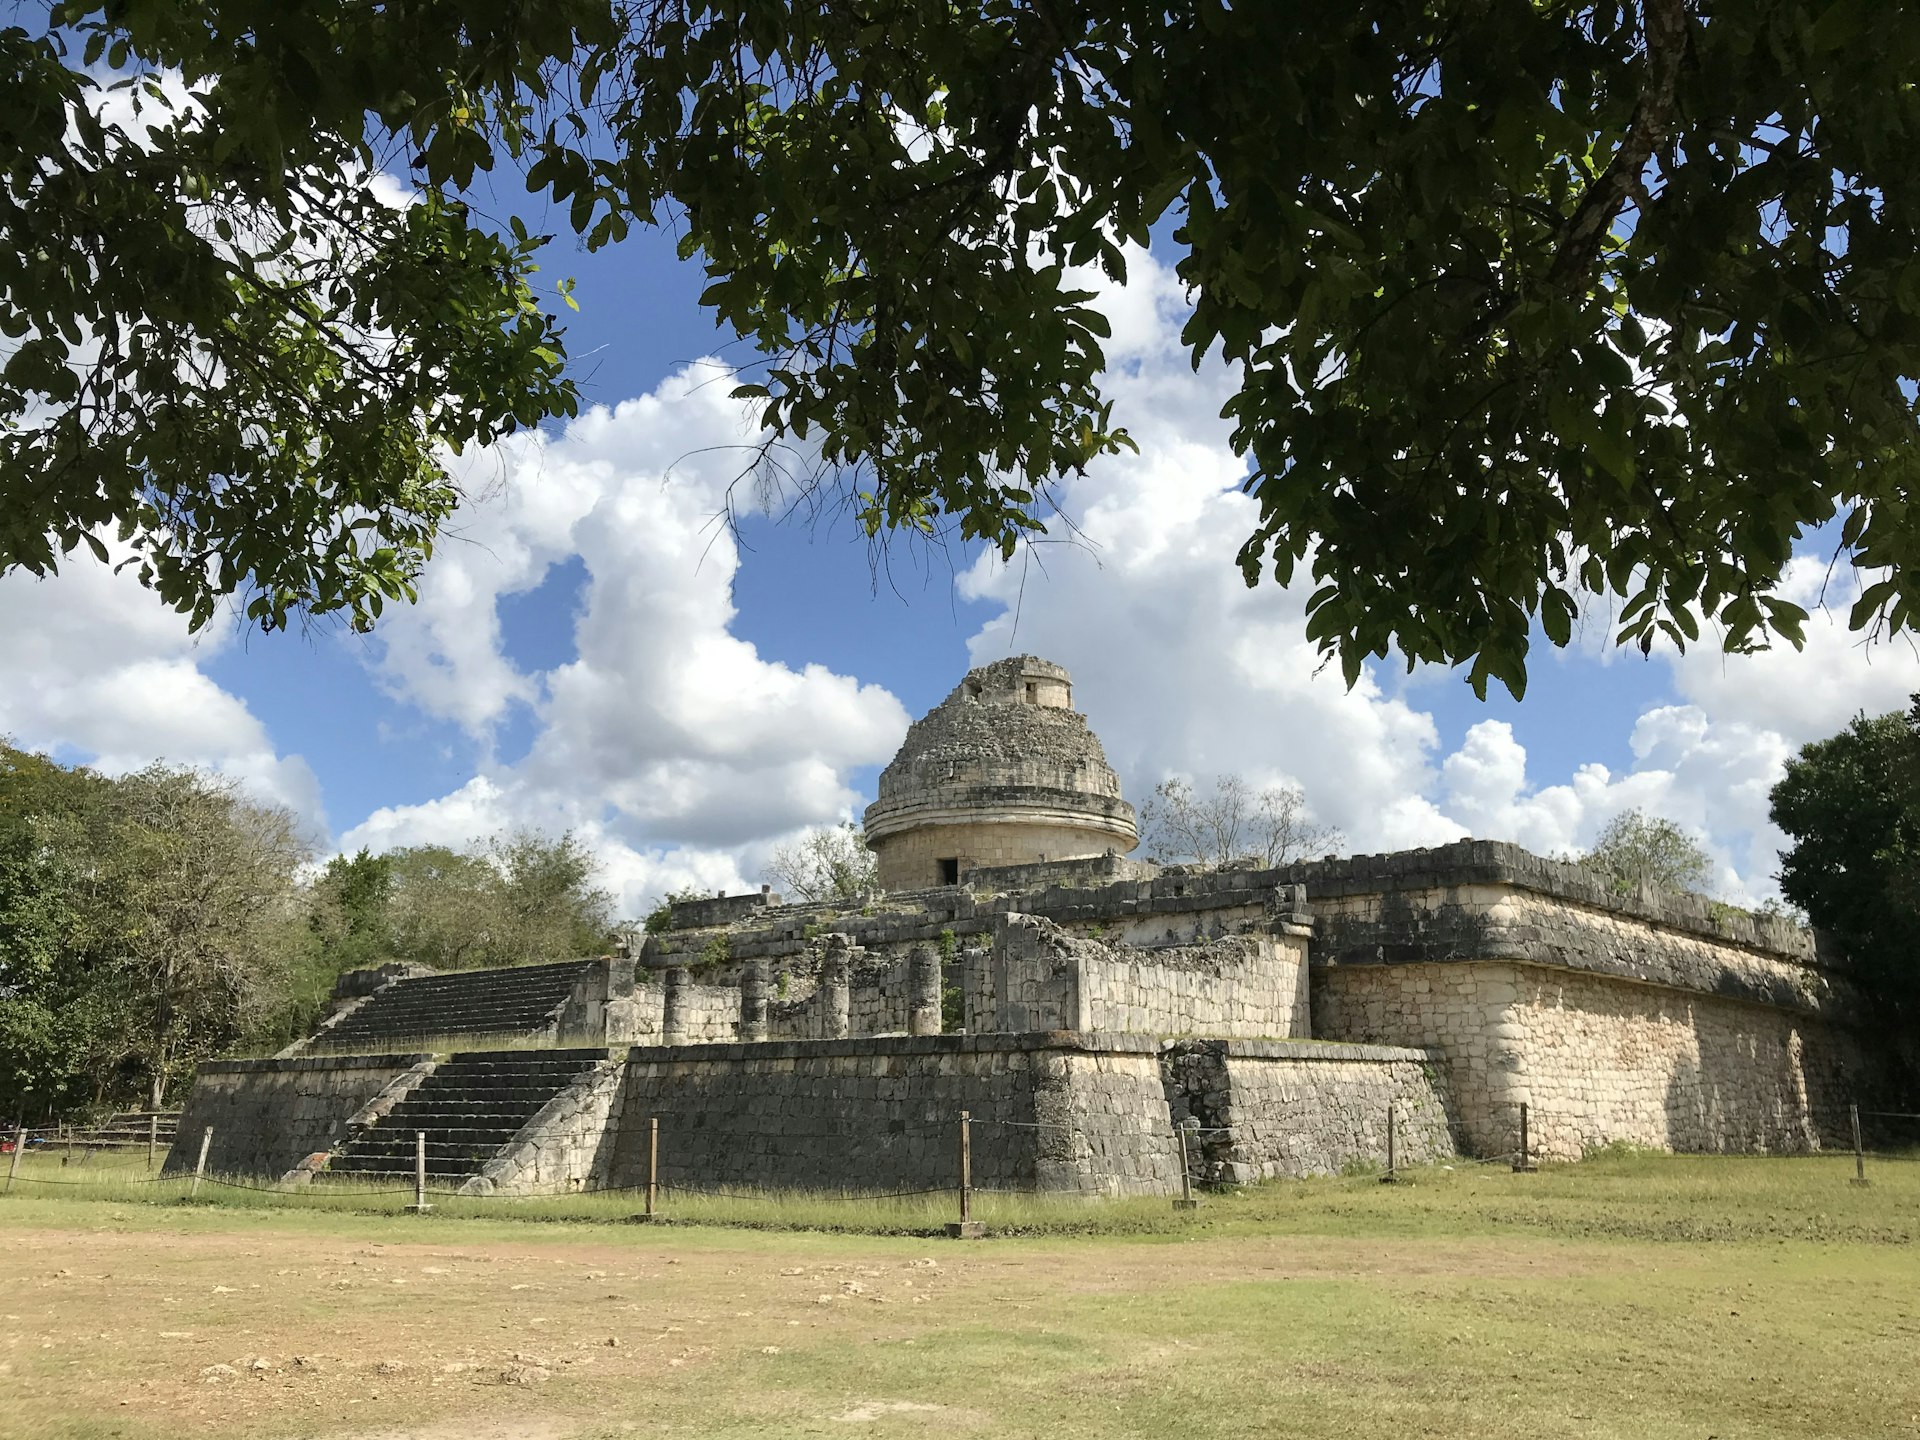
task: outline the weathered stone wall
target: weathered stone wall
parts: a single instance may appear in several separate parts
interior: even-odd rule
[[[1514,967],[1498,964],[1417,964],[1386,966],[1322,966],[1316,963],[1310,971],[1315,1032],[1318,1039],[1399,1046],[1434,1051],[1443,1057],[1462,1144],[1476,1155],[1489,1156],[1509,1151],[1515,1143],[1519,1100],[1524,1099],[1522,1033],[1509,1022],[1519,991]]]
[[[1314,897],[1315,962],[1338,965],[1402,964],[1414,961],[1504,960],[1543,965],[1832,1016],[1856,1009],[1859,1001],[1847,976],[1817,962],[1810,952],[1789,953],[1753,944],[1750,923],[1745,938],[1672,925],[1570,894],[1547,894],[1489,881]]]
[[[982,1187],[1168,1193],[1177,1185],[1155,1044],[1136,1040],[1032,1036],[936,1036],[636,1049],[630,1054],[612,1175],[615,1184],[645,1184],[648,1120],[659,1116],[662,1183],[698,1189],[735,1186],[876,1193],[957,1186],[958,1113],[971,1110],[974,1182]]]
[[[1092,1029],[1127,1033],[1239,1037],[1304,1038],[1310,1034],[1306,931],[1294,933],[1231,936],[1200,945],[1143,950],[1109,946],[1104,956],[1087,956],[1081,974]]]
[[[557,1094],[474,1179],[461,1186],[464,1193],[553,1193],[605,1187],[613,1168],[613,1139],[618,1130],[626,1067],[624,1059],[607,1059]]]
[[[1121,843],[1110,831],[1070,822],[1045,824],[1011,813],[981,812],[977,822],[929,826],[902,833],[884,842],[878,851],[878,882],[887,889],[901,889],[940,885],[944,879],[938,861],[953,858],[963,878],[977,868],[1013,866],[1043,858],[1054,860],[1097,857]]]
[[[557,1042],[562,1045],[607,1043],[609,1022],[620,1018],[619,1002],[630,996],[635,986],[635,961],[629,956],[604,956],[585,968],[557,1017]]]
[[[162,1173],[191,1172],[206,1128],[214,1129],[207,1170],[212,1174],[280,1176],[310,1154],[326,1151],[346,1137],[346,1123],[431,1055],[420,1053],[367,1056],[299,1056],[288,1058],[203,1061],[184,1105],[178,1135]]]
[[[960,967],[969,1029],[976,1032],[1046,1030],[1164,1035],[1187,1034],[1273,1038],[1304,1037],[1310,1032],[1306,959],[1307,927],[1279,924],[1272,932],[1234,935],[1196,945],[1142,949],[1076,937],[1044,917],[1017,915],[1004,916],[987,957]]]
[[[1043,1191],[1114,1195],[1179,1193],[1180,1185],[1179,1141],[1173,1134],[1158,1044],[1137,1036],[1081,1037],[1084,1049],[1041,1052],[1037,1061],[1035,1116],[1038,1125],[1033,1188]]]
[[[1419,1165],[1452,1158],[1456,1154],[1448,1097],[1440,1063],[1426,1052],[1401,1047],[1229,1039],[1181,1041],[1170,1047],[1164,1059],[1169,1104],[1175,1124],[1191,1118],[1200,1126],[1190,1140],[1190,1160],[1198,1180],[1241,1184],[1272,1178],[1337,1173],[1356,1164],[1386,1165],[1388,1110],[1393,1108],[1396,1165]]]
[[[1507,1153],[1517,1147],[1519,1103],[1528,1103],[1532,1145],[1543,1156],[1572,1158],[1614,1140],[1678,1150],[1805,1150],[1840,1141],[1847,1098],[1862,1061],[1846,1030],[1813,1016],[1748,1001],[1567,970],[1483,961],[1316,967],[1313,1004],[1322,1037],[1431,1047],[1444,1057],[1463,1141],[1483,1157]]]
[[[632,987],[630,994],[608,1004],[606,1044],[635,1043],[659,1043],[664,1033],[665,986],[658,971]],[[733,1040],[737,1034],[740,1012],[740,998],[738,984],[715,984],[683,978],[682,985],[689,1042],[709,1043]]]
[[[1516,970],[1517,996],[1506,1023],[1519,1031],[1516,1043],[1535,1145],[1544,1156],[1575,1159],[1587,1149],[1615,1141],[1686,1151],[1801,1152],[1847,1143],[1847,1105],[1861,1071],[1861,1056],[1847,1035],[1822,1020],[1741,1000],[1675,992],[1587,975],[1524,967]]]

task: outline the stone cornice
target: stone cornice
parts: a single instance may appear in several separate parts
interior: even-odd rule
[[[869,843],[906,832],[942,825],[1042,824],[1084,830],[1123,842],[1129,850],[1138,838],[1133,807],[1122,799],[1039,785],[975,785],[882,799],[867,808],[863,821]]]

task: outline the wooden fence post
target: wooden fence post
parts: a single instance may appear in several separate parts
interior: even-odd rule
[[[961,1111],[959,1117],[960,1217],[958,1223],[950,1223],[946,1228],[949,1238],[976,1239],[984,1236],[984,1226],[971,1218],[971,1184],[970,1111]]]
[[[190,1186],[189,1198],[197,1197],[199,1186],[204,1175],[211,1143],[215,1127],[209,1126],[204,1129],[195,1169]]]
[[[428,1213],[433,1208],[426,1200],[426,1131],[416,1131],[415,1202],[405,1208],[410,1213],[421,1214]]]
[[[1864,1154],[1859,1112],[1857,1103],[1851,1103],[1849,1109],[1852,1139],[1856,1164],[1856,1174],[1849,1184],[1858,1187],[1866,1187],[1870,1183],[1864,1175]]]
[[[1197,1117],[1188,1116],[1176,1126],[1181,1174],[1181,1193],[1174,1203],[1175,1210],[1189,1210],[1197,1208],[1197,1201],[1193,1193],[1189,1132],[1199,1129]]]
[[[659,1121],[658,1116],[652,1116],[649,1123],[648,1176],[646,1191],[646,1205],[644,1219],[650,1222],[656,1218],[658,1182],[658,1155]]]
[[[1396,1126],[1397,1114],[1396,1103],[1390,1099],[1387,1107],[1386,1128],[1386,1169],[1381,1178],[1381,1184],[1397,1184]]]
[[[155,1112],[149,1115],[147,1150],[147,1168],[150,1173],[154,1168],[159,1126],[159,1114]]]
[[[23,1122],[17,1121],[15,1131],[6,1184],[6,1192],[10,1192],[19,1168],[21,1154],[25,1140],[25,1131]]]
[[[1515,1173],[1531,1173],[1538,1169],[1531,1156],[1529,1125],[1529,1103],[1520,1101],[1519,1110],[1519,1149],[1513,1162],[1512,1168]]]

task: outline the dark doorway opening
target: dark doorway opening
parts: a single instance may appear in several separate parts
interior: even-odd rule
[[[959,862],[957,858],[942,858],[937,861],[940,874],[940,884],[945,885],[956,885],[959,880]]]

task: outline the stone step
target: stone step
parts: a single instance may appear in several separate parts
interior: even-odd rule
[[[488,1105],[502,1108],[529,1103],[538,1105],[571,1076],[571,1072],[565,1076],[556,1076],[545,1084],[526,1081],[507,1083],[433,1087],[429,1094],[421,1094],[430,1087],[423,1084],[396,1107],[409,1106],[416,1107],[430,1101],[451,1106]]]
[[[420,1007],[417,1011],[379,1010],[367,1015],[356,1012],[328,1030],[327,1035],[363,1033],[400,1034],[470,1033],[505,1032],[540,1028],[554,1019],[555,1006],[543,1005],[523,1009],[509,1006],[475,1007],[472,1011],[451,1012],[435,1007]]]
[[[545,1105],[610,1054],[605,1048],[579,1048],[544,1052],[484,1051],[444,1061],[375,1126],[358,1132],[331,1162],[330,1170],[353,1175],[412,1174],[419,1132],[424,1132],[429,1173],[445,1178],[469,1176],[483,1168]]]
[[[492,1156],[455,1156],[451,1158],[428,1156],[426,1163],[426,1180],[462,1181],[480,1173]],[[365,1164],[349,1164],[342,1158],[323,1171],[324,1175],[351,1175],[368,1179],[389,1175],[403,1179],[413,1179],[413,1159],[410,1155],[403,1165],[397,1160],[382,1160]]]
[[[547,1029],[577,984],[589,970],[593,961],[570,961],[537,966],[420,977],[397,981],[377,992],[317,1038],[316,1046],[329,1050],[461,1034],[523,1034]]]
[[[438,1128],[417,1125],[394,1129],[390,1133],[370,1132],[355,1141],[353,1151],[369,1153],[382,1149],[413,1149],[416,1133],[425,1132],[430,1149],[437,1145],[460,1147],[481,1144],[501,1144],[512,1138],[522,1127],[523,1123],[502,1126],[484,1125],[449,1125]]]
[[[504,1136],[486,1137],[458,1143],[439,1143],[429,1140],[427,1151],[430,1161],[438,1159],[463,1163],[476,1159],[483,1161],[497,1154],[513,1138],[510,1133]],[[394,1165],[412,1165],[415,1148],[410,1137],[405,1142],[377,1148],[356,1146],[351,1153],[335,1157],[330,1163],[331,1168]]]

